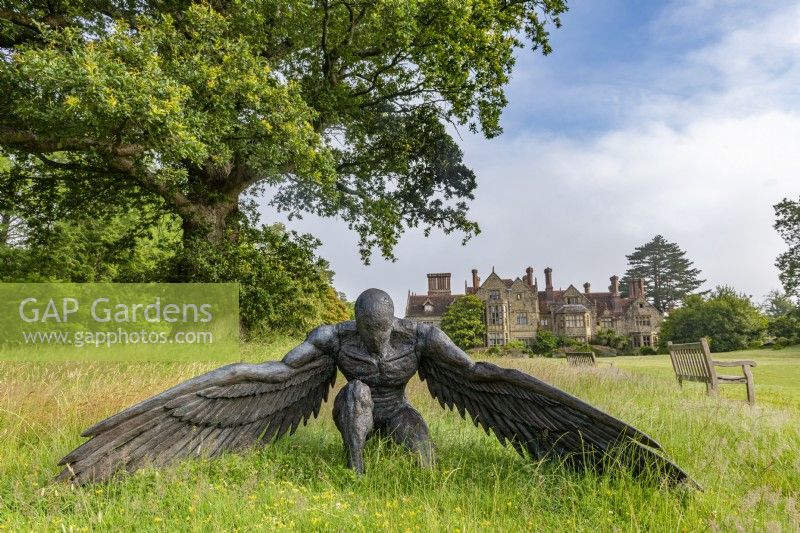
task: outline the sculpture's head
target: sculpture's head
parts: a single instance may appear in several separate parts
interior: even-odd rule
[[[388,342],[394,321],[394,309],[392,300],[387,293],[379,289],[371,288],[361,293],[355,303],[355,316],[356,324],[360,337],[371,352],[377,353]]]

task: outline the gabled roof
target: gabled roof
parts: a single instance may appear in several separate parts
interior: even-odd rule
[[[495,280],[499,281],[509,289],[513,283],[513,279],[506,279],[500,278],[493,270],[482,283],[480,288],[482,288],[489,282]]]
[[[610,292],[592,292],[588,293],[577,291],[593,304],[596,312],[598,316],[603,314],[607,311],[612,315],[617,316],[625,314],[631,307],[635,303],[641,299],[615,296]],[[551,308],[558,310],[565,304],[564,299],[566,290],[560,290],[552,292],[552,300],[548,300],[546,291],[539,291],[538,294],[540,312],[544,313],[549,312]]]
[[[442,316],[449,306],[458,298],[463,295],[442,294],[426,295],[409,295],[408,298],[405,317],[409,318],[418,317],[438,317]],[[426,303],[430,303],[434,309],[430,312],[425,312],[424,308]]]

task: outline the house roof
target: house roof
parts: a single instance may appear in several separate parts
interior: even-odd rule
[[[591,292],[589,293],[581,292],[595,307],[597,314],[601,315],[606,311],[613,315],[623,315],[638,299],[618,296],[614,296],[611,292]],[[553,291],[553,296],[552,300],[548,300],[546,291],[539,291],[538,295],[540,312],[548,312],[551,306],[559,311],[564,304],[564,289],[557,291]]]
[[[409,295],[407,303],[406,314],[405,316],[409,318],[416,317],[438,317],[442,316],[449,306],[458,298],[463,295],[442,294],[430,295],[425,294],[423,295]],[[432,312],[425,312],[425,305],[428,301],[433,307]]]

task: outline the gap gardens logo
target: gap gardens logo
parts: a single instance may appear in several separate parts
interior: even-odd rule
[[[238,300],[238,284],[153,284],[67,283],[8,283],[0,286],[0,358],[34,359],[46,352],[50,358],[55,353],[66,358],[164,360],[238,358],[239,325]]]

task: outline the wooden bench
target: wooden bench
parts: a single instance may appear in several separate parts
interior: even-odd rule
[[[753,378],[750,368],[757,366],[756,362],[748,360],[732,361],[716,361],[712,360],[708,342],[702,338],[700,342],[679,344],[667,343],[673,368],[680,387],[685,380],[705,383],[708,394],[717,394],[719,384],[745,384],[747,389],[747,398],[750,405],[754,405],[754,387]],[[718,375],[714,367],[741,367],[744,376]]]
[[[570,366],[587,366],[596,367],[597,363],[596,358],[594,353],[590,351],[586,352],[565,352],[565,354],[567,361]]]

